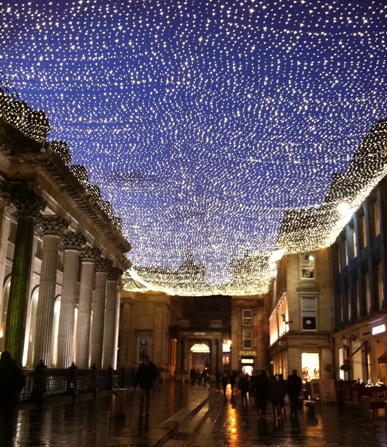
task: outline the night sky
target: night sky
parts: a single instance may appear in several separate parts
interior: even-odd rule
[[[128,256],[142,276],[146,267],[177,269],[183,262],[187,251],[191,249],[195,264],[205,264],[207,285],[191,288],[190,279],[172,280],[165,290],[181,294],[259,293],[269,277],[267,272],[254,271],[258,282],[234,288],[230,285],[231,260],[267,256],[278,248],[278,234],[286,209],[316,209],[323,200],[334,174],[346,170],[357,147],[378,121],[387,117],[387,5],[385,1],[281,0],[233,1],[157,1],[153,0],[121,1],[94,0],[66,1],[9,1],[0,2],[0,70],[3,85],[16,92],[31,108],[44,110],[52,127],[49,139],[66,141],[72,153],[72,163],[86,166],[90,183],[100,186],[104,200],[110,201],[116,214],[123,218],[123,233],[133,247]],[[143,280],[153,288],[157,288],[157,278],[144,275]]]

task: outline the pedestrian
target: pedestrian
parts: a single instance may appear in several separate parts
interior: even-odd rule
[[[269,387],[268,391],[269,399],[272,405],[273,413],[273,417],[279,417],[280,415],[280,409],[281,391],[280,384],[279,382],[274,375],[271,375],[269,382]]]
[[[242,406],[247,408],[248,406],[248,400],[247,396],[250,391],[251,387],[251,383],[250,379],[249,374],[242,372],[240,377],[239,379],[238,388],[240,389],[241,393]]]
[[[284,413],[285,416],[286,414],[285,403],[285,399],[287,392],[287,381],[284,379],[283,374],[279,374],[278,376],[278,380],[280,384],[281,393],[280,404],[280,408],[283,409]]]
[[[226,396],[226,392],[227,386],[229,382],[229,377],[227,373],[228,372],[224,372],[221,379],[221,382],[223,389],[224,396]]]
[[[25,375],[23,371],[12,357],[9,351],[5,351],[1,353],[0,364],[0,408],[10,408],[16,406],[19,401],[19,396],[25,384]]]
[[[296,373],[298,373],[297,369],[293,369],[292,374],[288,377],[287,384],[287,392],[289,397],[291,410],[291,414],[296,415],[298,406],[298,400],[300,393],[302,389],[302,381],[301,377]]]
[[[12,357],[9,351],[3,351],[0,360],[0,445],[12,445],[14,414],[15,408],[19,401],[20,394],[25,385],[25,375],[23,371]]]
[[[234,389],[236,381],[237,372],[235,371],[231,371],[229,379],[230,386],[231,388],[231,395],[233,396]]]
[[[140,390],[140,416],[142,416],[145,409],[146,416],[149,416],[150,402],[150,395],[153,388],[155,382],[158,377],[159,373],[157,368],[155,364],[151,362],[148,355],[143,356],[143,362],[138,366],[135,377],[135,387],[139,386]]]
[[[255,401],[257,410],[264,418],[266,414],[267,401],[268,397],[269,378],[265,370],[261,370],[255,377]]]

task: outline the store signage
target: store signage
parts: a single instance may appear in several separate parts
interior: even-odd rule
[[[241,363],[244,364],[254,364],[254,359],[249,359],[243,358],[245,359],[241,359]]]
[[[381,324],[381,325],[373,327],[372,330],[372,335],[376,335],[382,333],[386,331],[386,326],[385,324]]]
[[[253,357],[256,356],[256,351],[239,351],[239,356]]]

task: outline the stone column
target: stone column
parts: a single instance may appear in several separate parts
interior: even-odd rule
[[[79,269],[79,261],[80,251],[86,243],[86,237],[82,234],[70,232],[64,237],[63,246],[64,250],[62,291],[58,335],[58,343],[57,368],[67,368],[71,366],[74,360],[73,346],[74,338],[74,316],[76,301],[77,284]]]
[[[51,366],[50,350],[51,346],[52,328],[56,295],[57,275],[60,239],[64,231],[68,226],[68,222],[66,218],[56,216],[42,217],[39,221],[44,233],[43,242],[43,250],[41,266],[39,296],[37,307],[33,361],[33,365],[37,365],[42,360],[46,366]]]
[[[93,311],[93,317],[91,329],[91,364],[95,364],[98,369],[102,368],[103,337],[104,331],[105,306],[106,298],[106,290],[108,274],[107,271],[111,265],[111,261],[102,258],[96,263],[95,284],[95,289]]]
[[[81,251],[81,262],[82,260],[81,270],[80,291],[78,313],[78,321],[76,339],[76,367],[84,369],[89,367],[89,357],[91,316],[93,292],[95,263],[100,259],[101,256],[100,249],[88,247]]]
[[[217,351],[217,372],[222,374],[223,372],[223,340],[221,337],[219,340],[218,338]]]
[[[210,373],[215,376],[218,371],[217,370],[217,343],[215,339],[211,339],[209,340],[210,344]]]
[[[22,362],[25,334],[26,314],[28,306],[30,283],[31,267],[33,259],[33,250],[35,218],[44,207],[44,202],[31,193],[25,192],[26,193],[12,194],[12,201],[18,211],[16,240],[15,243],[12,270],[10,292],[7,313],[7,318],[4,349],[10,351],[15,360],[21,364]]]
[[[123,271],[113,266],[108,272],[107,289],[105,315],[103,341],[102,369],[115,366],[116,352],[116,332],[118,331],[117,324],[117,318],[116,314],[118,294],[118,280],[122,274]]]

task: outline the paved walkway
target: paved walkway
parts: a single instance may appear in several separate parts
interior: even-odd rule
[[[12,424],[3,424],[1,434],[1,446],[23,447],[28,446],[109,447],[124,446],[147,447],[248,447],[252,446],[287,447],[313,446],[324,447],[387,447],[387,426],[383,411],[376,417],[364,419],[358,410],[338,410],[335,404],[319,404],[314,417],[309,416],[305,409],[300,410],[297,418],[286,416],[276,420],[269,411],[265,418],[260,417],[252,406],[243,408],[239,397],[225,396],[213,387],[207,388],[172,382],[162,385],[153,391],[150,417],[138,416],[139,393],[130,388],[115,401],[112,412],[112,399],[110,393],[99,393],[96,399],[89,396],[78,396],[74,402],[70,397],[49,399],[42,407],[22,403],[18,408]],[[110,417],[122,410],[125,417]],[[12,440],[4,439],[10,431]]]

